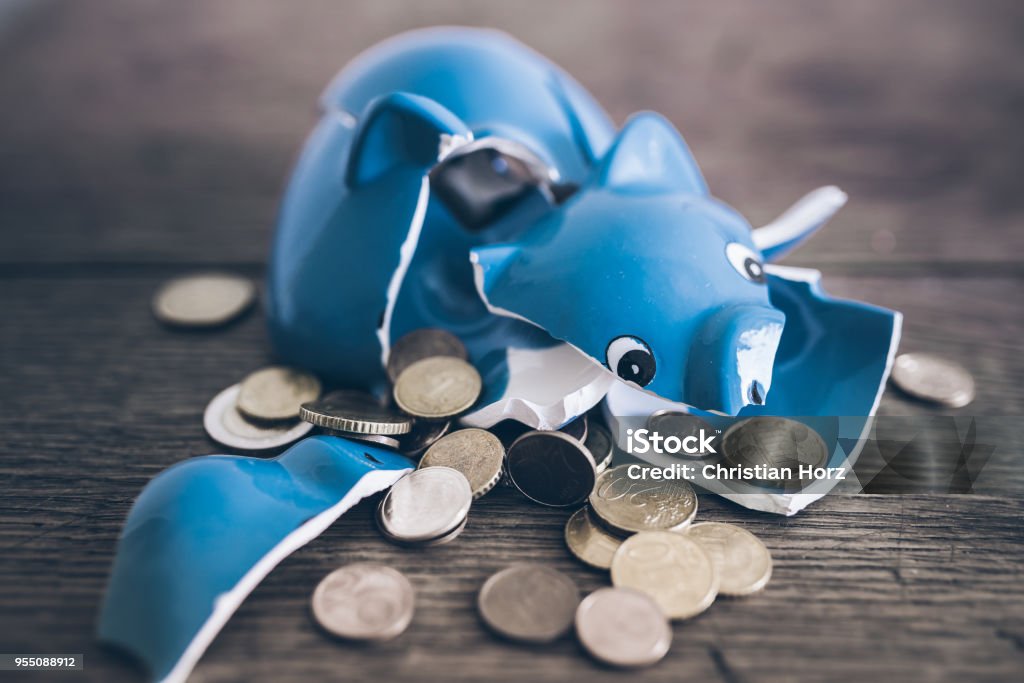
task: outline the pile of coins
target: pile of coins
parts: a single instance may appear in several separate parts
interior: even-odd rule
[[[509,420],[488,429],[452,429],[453,422],[475,405],[483,385],[460,340],[444,330],[426,329],[409,333],[391,346],[386,370],[393,389],[387,398],[345,389],[323,395],[320,381],[308,373],[288,367],[265,367],[218,394],[205,410],[204,425],[213,440],[246,452],[275,449],[300,439],[316,427],[325,433],[368,442],[420,459],[418,468],[397,482],[382,498],[377,510],[377,524],[384,538],[399,545],[429,546],[450,542],[465,528],[472,503],[503,481],[537,504],[577,508],[565,524],[564,541],[574,558],[610,574],[611,585],[583,597],[573,580],[559,571],[535,564],[515,564],[494,574],[482,586],[476,603],[482,622],[501,638],[535,644],[555,641],[573,629],[585,651],[600,662],[619,667],[649,666],[663,659],[672,643],[671,621],[692,618],[707,610],[719,596],[746,596],[764,589],[772,575],[772,557],[762,541],[736,525],[717,522],[694,523],[699,501],[687,481],[629,478],[627,466],[611,467],[614,445],[610,434],[596,417],[585,415],[555,431],[538,431]],[[377,564],[357,563],[341,567],[323,578],[311,597],[313,618],[329,633],[352,640],[386,640],[400,635],[413,620],[414,592],[411,583],[397,570]],[[256,294],[251,282],[234,276],[213,274],[171,281],[158,292],[152,305],[157,318],[170,326],[205,327],[224,324],[249,309]],[[828,452],[818,436],[798,422],[757,417],[737,424],[723,435],[723,458],[734,465],[775,464],[803,463],[821,465]],[[911,396],[952,407],[966,406],[974,397],[974,380],[962,366],[928,354],[905,354],[896,359],[891,381]],[[683,438],[711,429],[700,417],[674,412],[652,414],[647,425],[653,431]]]
[[[263,451],[275,449],[293,442],[307,435],[314,425],[299,419],[300,407],[304,402],[316,399],[321,394],[321,384],[315,376],[300,370],[278,366],[272,366],[252,373],[241,382],[221,391],[208,405],[204,414],[204,428],[211,438],[228,447],[246,451]]]

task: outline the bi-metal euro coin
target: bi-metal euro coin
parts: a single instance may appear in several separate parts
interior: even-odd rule
[[[384,496],[378,509],[377,522],[385,537],[398,543],[412,544],[431,543],[453,539],[465,524],[472,501],[472,492],[468,481],[462,473],[449,467],[430,467],[415,470],[396,482]]]
[[[215,441],[230,448],[247,451],[260,451],[274,449],[296,441],[309,433],[313,425],[306,422],[296,421],[288,423],[277,423],[270,425],[256,425],[246,419],[237,409],[236,404],[241,385],[237,384],[224,390],[212,399],[205,410],[203,424],[208,435]]]
[[[256,290],[250,279],[229,274],[211,273],[179,278],[167,282],[155,294],[152,305],[155,317],[168,326],[196,328],[221,326],[243,314],[254,303]]]
[[[252,419],[266,421],[294,420],[298,418],[301,405],[315,400],[320,396],[321,384],[314,375],[298,369],[280,366],[271,366],[254,372],[245,378],[241,384],[237,402],[238,410]]]
[[[679,530],[690,524],[696,513],[698,504],[695,492],[689,482],[678,480],[662,480],[632,479],[628,475],[630,465],[621,465],[603,472],[598,478],[589,497],[591,509],[603,524],[616,533],[623,535],[644,531],[661,530]]]
[[[418,361],[404,369],[397,379],[393,390],[395,402],[403,412],[416,417],[426,419],[445,419],[456,416],[468,410],[475,403],[481,392],[482,380],[476,369],[466,361],[453,357],[439,356]]]
[[[463,473],[469,482],[475,499],[482,496],[494,488],[501,476],[505,450],[498,438],[489,432],[481,429],[471,428],[453,432],[435,442],[425,453],[419,463],[419,468],[439,466],[451,467]]]
[[[613,586],[635,589],[645,593],[655,600],[665,615],[671,619],[686,619],[702,613],[713,603],[717,594],[719,579],[712,560],[699,543],[679,533],[667,531],[643,531],[625,540],[614,555],[611,568]]]
[[[802,484],[812,483],[812,479],[800,476],[801,467],[821,468],[827,464],[829,451],[822,437],[813,429],[799,421],[773,416],[760,416],[735,422],[722,437],[722,463],[727,466],[750,468],[755,472],[759,466],[766,474],[770,469],[781,474],[788,467],[791,477],[773,478],[767,475],[756,480],[765,485],[783,486],[788,490],[798,490]]]
[[[575,619],[577,636],[586,651],[597,660],[616,667],[635,668],[653,665],[662,659],[669,651],[672,640],[672,631],[669,623],[656,602],[646,594],[631,589],[617,588],[602,588],[590,594],[580,603]]]
[[[478,607],[481,618],[488,627],[501,636],[513,640],[532,643],[544,643],[556,640],[570,629],[580,600],[579,590],[573,581],[566,575],[553,569],[538,564],[517,564],[509,567],[493,575],[485,582],[478,596]]]
[[[312,612],[319,625],[331,634],[351,640],[382,641],[396,637],[404,631],[412,620],[414,609],[414,591],[406,577],[390,567],[369,563],[354,563],[342,567],[328,574],[315,589],[311,601]]]
[[[771,554],[762,542],[751,533],[735,525],[715,522],[705,522],[689,526],[685,532],[686,536],[698,542],[711,558],[719,577],[719,594],[730,596],[743,596],[758,592],[764,588],[770,580],[772,572],[772,561]]]

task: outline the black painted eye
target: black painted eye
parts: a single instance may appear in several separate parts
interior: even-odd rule
[[[656,363],[652,351],[642,339],[632,336],[624,335],[611,340],[606,350],[606,365],[621,378],[627,381],[633,382],[642,387],[647,385],[653,380],[656,370]]]
[[[764,267],[759,257],[752,250],[737,242],[727,244],[726,255],[730,263],[745,279],[762,284],[766,282]]]

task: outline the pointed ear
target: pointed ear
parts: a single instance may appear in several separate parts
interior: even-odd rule
[[[598,182],[604,186],[643,193],[648,192],[681,191],[697,194],[708,194],[708,189],[701,173],[686,144],[670,122],[658,114],[645,111],[630,118],[604,157],[598,171]]]
[[[469,130],[463,122],[447,109],[431,99],[406,93],[394,93],[372,100],[361,116],[347,163],[346,182],[352,187],[371,181],[397,165],[408,164],[426,167],[432,166],[438,160],[441,135],[469,135]]]

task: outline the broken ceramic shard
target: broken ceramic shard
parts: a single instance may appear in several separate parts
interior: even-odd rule
[[[279,562],[317,536],[360,499],[387,488],[415,466],[410,460],[384,449],[335,437],[320,436],[303,440],[278,457],[269,459],[234,456],[208,456],[188,459],[156,476],[139,495],[128,515],[120,539],[99,622],[100,640],[119,646],[141,659],[155,681],[183,682],[214,637],[245,598]]]

